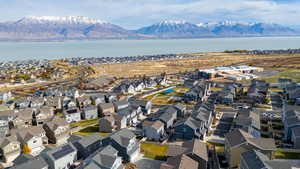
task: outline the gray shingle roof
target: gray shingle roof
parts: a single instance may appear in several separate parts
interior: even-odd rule
[[[110,138],[114,140],[119,144],[124,147],[127,147],[129,145],[129,141],[134,138],[135,138],[135,134],[133,132],[126,128],[125,128],[123,129],[122,129],[110,135]]]
[[[198,139],[194,139],[194,140],[185,141],[182,146],[188,149],[189,150],[185,153],[191,153],[198,156],[199,157],[205,160],[206,161],[208,161],[208,154],[207,145],[199,140]]]
[[[13,166],[12,169],[39,169],[47,167],[48,165],[45,160],[41,157],[37,156],[39,157],[36,157],[33,159],[27,161],[21,164]]]
[[[103,139],[103,137],[98,134],[91,134],[93,135],[86,136],[81,138],[78,142],[80,144],[84,147],[88,147],[89,145],[93,144],[98,141]]]
[[[295,137],[300,137],[300,127],[295,127],[297,128],[292,128],[292,133],[293,133]]]
[[[253,150],[251,151],[245,152],[241,154],[241,156],[242,158],[249,168],[250,169],[263,169],[261,168],[267,169],[271,169],[268,165],[264,163],[264,161],[269,160],[268,157],[261,153],[257,151]]]
[[[110,168],[112,167],[118,157],[117,156],[118,151],[110,145],[109,145],[105,147],[95,155],[92,159],[101,166],[103,167]]]

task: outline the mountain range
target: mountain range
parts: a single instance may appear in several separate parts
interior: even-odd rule
[[[232,21],[204,23],[195,24],[183,21],[164,21],[148,26],[135,30],[128,30],[114,24],[104,21],[78,16],[59,17],[47,16],[38,17],[33,16],[29,17],[25,17],[20,20],[0,23],[0,40],[60,40],[83,39],[138,39],[159,38],[163,39],[174,38],[192,38],[215,37],[239,37],[262,36],[296,36],[300,35],[300,29],[299,29],[277,24],[261,23],[231,22]]]

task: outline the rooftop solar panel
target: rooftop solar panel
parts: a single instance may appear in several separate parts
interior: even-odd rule
[[[65,156],[70,153],[74,152],[74,150],[70,145],[66,145],[64,146],[59,150],[55,152],[52,154],[55,159],[58,159],[64,156]]]

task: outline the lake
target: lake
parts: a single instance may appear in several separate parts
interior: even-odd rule
[[[84,41],[74,41],[52,42],[0,42],[0,61],[10,61],[30,59],[56,59],[76,57],[116,57],[125,56],[148,55],[158,54],[179,53],[208,52],[218,52],[226,50],[243,49],[249,50],[256,49],[277,49],[300,48],[300,37],[252,37],[250,38],[221,38],[199,39],[181,39],[159,40],[106,40]]]

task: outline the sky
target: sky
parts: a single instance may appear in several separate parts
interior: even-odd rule
[[[234,21],[253,22],[262,22],[283,24],[292,25],[300,25],[300,0],[0,0],[0,22],[22,19],[20,18],[27,16],[84,16],[96,19],[104,20],[121,26],[128,29],[134,29],[145,26],[165,20],[182,20],[197,24],[203,22],[216,22],[228,20]]]

